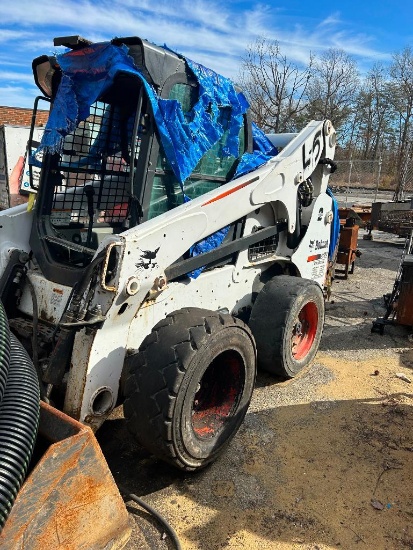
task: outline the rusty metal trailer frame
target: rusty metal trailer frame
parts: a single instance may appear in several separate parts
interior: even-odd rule
[[[408,237],[413,227],[413,199],[401,202],[391,202],[387,203],[377,202],[372,204],[372,211],[371,216],[370,229],[376,229],[401,236],[402,237]]]
[[[393,324],[402,324],[406,325],[413,324],[411,312],[411,308],[413,293],[413,286],[411,280],[411,271],[413,263],[413,227],[409,235],[406,239],[405,245],[400,262],[399,267],[393,287],[392,292],[384,296],[386,311],[383,317],[380,317],[373,321],[371,332],[378,332],[383,336],[385,325]],[[409,269],[410,279],[405,281],[403,276],[405,267]]]

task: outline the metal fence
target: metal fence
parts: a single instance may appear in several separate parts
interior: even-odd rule
[[[357,195],[361,200],[366,197],[367,202],[374,202],[379,199],[383,193],[379,190],[382,184],[382,160],[364,160],[352,158],[348,160],[337,160],[337,169],[335,173],[330,176],[330,185],[334,193],[343,197],[342,201],[346,207],[348,203],[353,202],[354,195]]]
[[[380,200],[380,195],[390,195],[392,200],[401,201],[413,197],[413,141],[407,148],[404,162],[401,168],[400,178],[396,178],[394,174],[394,158],[391,160],[385,158],[381,158],[376,160],[363,160],[355,158],[351,158],[348,160],[337,160],[338,169],[330,178],[330,184],[335,192],[343,194],[348,194],[364,192],[369,196],[373,195],[373,201]]]
[[[380,187],[381,171],[381,160],[374,160],[376,161],[369,160],[352,159],[348,160],[337,160],[337,170],[330,178],[330,182],[332,186],[340,188],[344,191],[347,187],[361,189],[359,188],[375,189]]]
[[[413,142],[409,142],[407,148],[404,162],[402,166],[401,173],[400,184],[397,188],[394,199],[399,201],[404,200],[413,196],[413,157],[412,159],[413,151]]]

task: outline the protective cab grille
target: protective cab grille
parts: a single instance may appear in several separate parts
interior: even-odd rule
[[[130,146],[133,130],[133,116],[122,122],[119,109],[106,103],[98,102],[91,107],[91,114],[86,120],[80,123],[76,130],[65,138],[63,150],[58,163],[58,179],[55,184],[50,221],[57,233],[57,237],[92,248],[97,247],[100,234],[114,233],[114,229],[123,227],[128,214],[132,187],[130,167],[131,152]],[[137,135],[134,154],[135,162],[139,154],[140,140]]]

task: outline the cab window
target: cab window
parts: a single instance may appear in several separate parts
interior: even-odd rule
[[[231,109],[221,109],[220,122],[225,129],[223,136],[211,149],[206,152],[197,165],[190,176],[184,183],[184,192],[191,200],[217,188],[228,181],[232,176],[237,157],[224,155],[224,151],[228,138]],[[153,218],[183,203],[183,193],[180,185],[168,163],[161,144],[158,157],[152,189],[148,214],[148,219]],[[184,113],[189,113],[197,99],[198,89],[188,84],[178,83],[171,88],[169,98],[178,100],[182,105]],[[244,127],[242,127],[239,136],[239,156],[245,151]]]

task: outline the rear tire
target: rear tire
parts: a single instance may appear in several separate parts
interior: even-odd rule
[[[258,356],[258,367],[271,373],[287,378],[293,378],[314,359],[321,339],[324,320],[324,299],[321,289],[314,281],[283,275],[275,277],[265,284],[254,303],[249,321],[249,325],[256,341]]]
[[[155,455],[181,469],[189,471],[202,468],[219,456],[234,436],[243,420],[252,396],[256,372],[256,352],[255,343],[249,328],[241,321],[231,316],[197,308],[187,308],[172,313],[156,325],[140,346],[138,353],[129,358],[130,372],[125,385],[125,396],[124,411],[128,427],[140,443]]]

